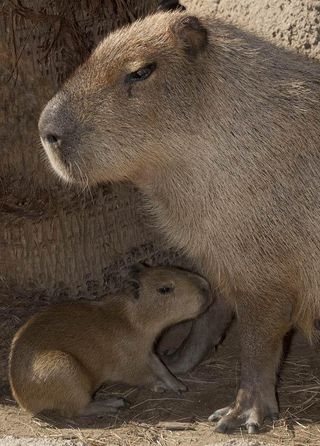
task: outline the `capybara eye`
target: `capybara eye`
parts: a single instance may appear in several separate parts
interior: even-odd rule
[[[153,64],[146,65],[146,66],[139,69],[138,70],[128,74],[125,79],[125,82],[130,84],[131,83],[144,80],[148,78],[156,68],[156,63],[151,63]]]
[[[166,294],[171,293],[174,289],[174,287],[172,286],[165,286],[158,288],[157,292],[158,291],[161,294]]]

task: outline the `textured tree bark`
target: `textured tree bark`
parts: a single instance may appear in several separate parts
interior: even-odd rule
[[[0,287],[28,295],[44,291],[53,298],[82,296],[93,297],[119,289],[127,267],[133,262],[151,257],[162,263],[176,255],[163,249],[164,243],[153,231],[140,209],[141,203],[140,197],[132,187],[124,185],[98,187],[90,192],[82,192],[63,184],[51,173],[41,149],[37,129],[37,122],[41,109],[70,72],[83,60],[97,42],[112,29],[152,12],[157,4],[157,0],[27,0],[2,1],[0,8],[0,237]]]

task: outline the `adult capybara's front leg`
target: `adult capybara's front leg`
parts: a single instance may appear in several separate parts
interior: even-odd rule
[[[261,301],[253,297],[244,301],[239,306],[238,316],[241,344],[241,376],[240,385],[235,402],[229,406],[214,412],[208,419],[212,421],[219,420],[216,431],[223,432],[229,432],[241,426],[245,426],[249,433],[255,433],[263,423],[264,419],[268,418],[275,419],[278,415],[278,405],[275,392],[276,374],[282,351],[283,338],[290,329],[291,303],[286,299],[280,299],[272,298]],[[264,305],[264,302],[269,302],[269,305]]]
[[[172,373],[177,374],[184,374],[196,367],[204,358],[209,351],[219,344],[224,335],[227,328],[231,322],[233,315],[233,310],[227,303],[225,299],[218,295],[215,299],[213,303],[206,312],[194,321],[189,335],[175,352],[168,356],[164,356],[163,360]]]

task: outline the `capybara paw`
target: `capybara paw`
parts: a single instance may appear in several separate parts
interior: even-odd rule
[[[108,399],[104,400],[106,404],[115,409],[124,409],[130,406],[129,402],[125,399],[121,397],[109,397]]]
[[[110,414],[116,414],[119,410],[127,408],[129,404],[126,400],[120,397],[111,397],[104,400],[93,401],[89,404],[81,415],[84,416],[102,416]]]
[[[249,434],[257,433],[259,429],[262,424],[262,420],[255,411],[254,409],[248,411],[242,412],[237,411],[230,407],[228,407],[215,411],[209,418],[210,421],[218,421],[216,431],[222,433],[229,433],[240,427],[245,426]]]
[[[278,417],[278,407],[275,398],[271,398],[271,403],[262,399],[262,397],[251,398],[247,394],[244,399],[242,392],[239,399],[239,393],[236,403],[216,411],[209,417],[209,421],[218,421],[216,431],[222,433],[229,433],[240,427],[245,427],[250,435],[258,432],[264,421],[267,418],[275,421]]]
[[[172,348],[169,348],[165,350],[161,352],[160,351],[160,356],[161,358],[173,355],[175,353],[176,349]]]
[[[175,351],[168,352],[160,357],[166,366],[173,374],[178,375],[183,375],[192,370],[194,366],[193,361],[194,363],[192,356],[187,356],[183,358],[179,351],[175,350]]]
[[[172,385],[171,390],[172,390],[180,394],[180,393],[185,392],[188,390],[187,386],[182,382],[179,380],[178,380]]]
[[[163,382],[159,381],[160,382],[155,383],[152,388],[153,391],[158,393],[162,393],[166,391],[174,391],[178,393],[184,392],[187,391],[187,386],[182,383],[181,381],[177,381],[177,383],[169,385]]]
[[[170,390],[170,388],[165,384],[161,382],[158,382],[152,386],[151,390],[158,393],[163,393],[168,390]]]

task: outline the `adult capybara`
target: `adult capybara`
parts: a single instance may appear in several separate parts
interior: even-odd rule
[[[273,417],[279,412],[275,392],[276,373],[281,353],[283,337],[292,326],[298,327],[311,338],[314,334],[315,320],[319,319],[320,309],[320,66],[294,54],[277,49],[252,36],[211,18],[190,16],[186,12],[155,14],[109,35],[48,104],[42,114],[39,124],[41,139],[54,170],[67,181],[97,183],[108,181],[132,181],[146,197],[147,206],[172,245],[182,249],[199,264],[202,272],[235,309],[240,329],[242,364],[240,385],[235,403],[212,414],[211,419],[220,418],[217,430],[226,431],[245,424],[250,432],[255,432],[266,416]],[[207,327],[219,325],[220,314],[210,311],[211,322],[206,315]]]
[[[69,303],[52,306],[31,318],[16,334],[12,343],[9,364],[10,383],[15,398],[23,408],[34,414],[49,410],[57,411],[66,416],[98,414],[117,410],[125,404],[121,398],[113,398],[100,401],[91,401],[93,393],[106,381],[119,381],[134,385],[145,384],[157,391],[168,389],[179,391],[187,390],[184,384],[173,376],[153,351],[154,342],[163,330],[169,326],[181,321],[196,317],[207,308],[210,302],[209,285],[206,280],[195,274],[172,267],[156,267],[150,268],[140,265],[135,274],[132,291],[116,296],[108,296],[102,301],[94,303]]]

